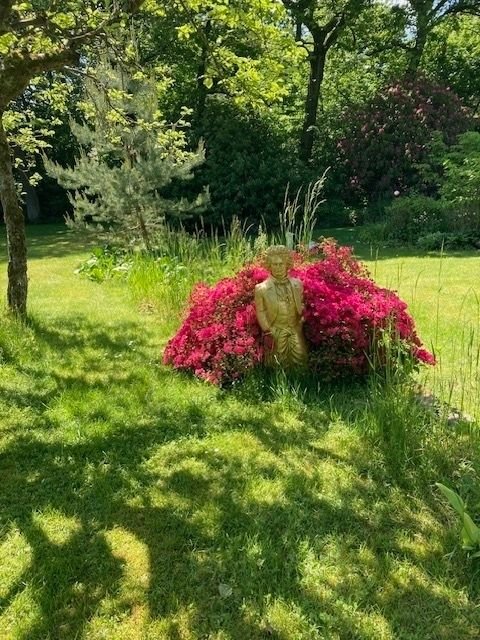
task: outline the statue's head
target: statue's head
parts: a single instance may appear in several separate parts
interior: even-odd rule
[[[265,257],[265,262],[266,266],[273,276],[275,278],[284,279],[287,275],[288,270],[293,266],[292,252],[285,245],[273,245],[266,250]]]

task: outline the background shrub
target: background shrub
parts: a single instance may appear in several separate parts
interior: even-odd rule
[[[270,225],[277,226],[287,185],[296,191],[306,171],[301,169],[295,158],[295,149],[283,130],[276,126],[267,115],[243,108],[218,98],[209,100],[204,117],[201,132],[205,145],[206,159],[204,165],[197,170],[195,179],[191,184],[194,194],[200,187],[208,185],[210,196],[210,206],[203,216],[206,221],[216,226],[229,225],[234,217],[244,221],[258,222],[260,216]]]
[[[373,244],[389,242],[386,234],[387,226],[385,222],[378,222],[365,225],[359,231],[358,235],[360,242],[368,244]]]
[[[419,184],[419,171],[417,165],[426,155],[434,131],[440,131],[444,142],[449,145],[454,143],[459,133],[466,131],[471,123],[470,115],[454,92],[423,77],[419,77],[413,81],[402,81],[385,88],[362,106],[346,114],[349,121],[353,123],[351,130],[338,143],[340,158],[345,168],[347,179],[347,188],[353,189],[354,196],[372,201],[392,197],[396,190],[402,193]]]
[[[469,131],[459,136],[457,143],[445,152],[442,163],[442,171],[439,180],[440,186],[439,191],[442,199],[451,205],[451,229],[475,234],[480,239],[480,133],[475,131]]]
[[[385,208],[385,227],[369,227],[369,234],[377,235],[377,239],[417,245],[428,250],[434,250],[442,247],[454,249],[479,245],[480,239],[480,133],[472,130],[460,135],[456,144],[448,146],[437,135],[432,140],[428,156],[417,167],[422,180],[422,187],[432,195],[412,194],[395,199]]]
[[[386,220],[384,232],[386,239],[393,240],[409,244],[415,244],[419,236],[437,232],[444,232],[448,230],[447,213],[447,205],[442,201],[421,195],[413,195],[394,200],[386,209]]]
[[[418,238],[416,244],[422,249],[428,251],[435,251],[443,249],[466,249],[474,247],[479,249],[478,242],[478,238],[474,234],[464,233],[443,233],[438,231],[436,232],[427,234]]]

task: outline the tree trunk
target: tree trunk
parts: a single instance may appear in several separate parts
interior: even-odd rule
[[[410,50],[409,55],[409,59],[406,74],[407,78],[414,78],[417,74],[418,70],[426,43],[426,34],[421,37],[417,37],[414,47]]]
[[[315,43],[313,51],[310,58],[310,71],[307,96],[305,107],[304,119],[299,148],[299,159],[306,163],[310,162],[315,135],[315,130],[321,87],[324,75],[326,55],[326,50],[322,43]]]
[[[29,223],[37,223],[41,214],[39,199],[35,187],[30,184],[27,174],[23,171],[19,171],[19,176],[22,183],[24,198],[24,205],[26,212],[27,219]]]
[[[137,213],[137,218],[139,222],[140,233],[144,243],[147,253],[152,254],[152,250],[149,233],[146,226],[145,221],[141,213]]]
[[[7,237],[8,266],[7,304],[10,311],[24,319],[26,315],[27,292],[28,288],[27,269],[27,259],[25,225],[24,215],[18,199],[12,168],[10,150],[6,134],[3,127],[3,112],[0,112],[0,195],[6,227]]]
[[[406,78],[414,78],[417,74],[430,29],[431,29],[427,15],[417,14],[416,34],[414,47],[409,52],[409,56],[406,74]]]
[[[25,192],[25,205],[27,214],[27,218],[29,223],[36,223],[40,220],[41,212],[40,204],[37,192],[34,186],[27,182],[24,186]]]
[[[194,127],[198,133],[198,138],[203,134],[202,128],[208,90],[205,84],[205,74],[207,69],[208,55],[209,55],[208,44],[211,31],[211,21],[207,20],[204,31],[205,41],[202,46],[200,56],[197,72],[196,83],[197,81],[197,99],[196,108],[194,116]]]

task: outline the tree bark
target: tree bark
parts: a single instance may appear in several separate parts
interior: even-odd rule
[[[208,45],[211,29],[211,21],[207,20],[204,31],[205,40],[202,45],[198,67],[196,80],[197,84],[197,101],[194,119],[194,126],[198,133],[198,138],[203,134],[202,128],[208,90],[204,80],[207,66],[209,52]]]
[[[315,130],[321,87],[324,75],[326,56],[327,52],[323,44],[316,42],[310,57],[310,68],[307,97],[305,104],[304,122],[303,123],[299,147],[299,159],[306,163],[310,161],[315,137]]]
[[[24,215],[18,199],[15,182],[13,174],[10,150],[7,137],[3,127],[3,112],[0,112],[0,193],[7,233],[8,271],[7,302],[9,310],[23,319],[26,317],[27,290],[28,290],[26,236]]]
[[[21,176],[24,193],[24,203],[26,212],[26,216],[29,223],[37,223],[41,216],[41,211],[40,204],[37,192],[34,186],[30,184],[27,176]]]
[[[141,213],[137,213],[137,218],[139,222],[140,231],[146,250],[148,254],[152,254],[152,250],[149,233],[146,226],[145,221]]]
[[[426,17],[418,17],[417,30],[414,47],[409,52],[409,56],[406,74],[407,78],[414,78],[417,74],[430,29],[430,26]]]

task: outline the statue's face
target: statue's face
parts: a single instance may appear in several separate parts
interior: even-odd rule
[[[272,256],[269,261],[270,269],[271,273],[274,278],[282,279],[287,276],[287,261],[280,256]]]

